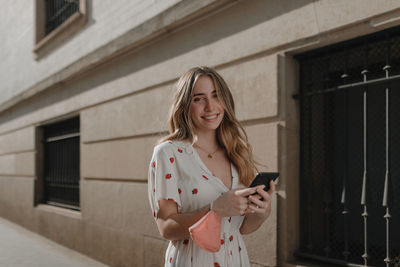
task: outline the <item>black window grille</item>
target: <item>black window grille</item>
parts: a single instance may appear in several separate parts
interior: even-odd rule
[[[44,202],[49,204],[68,208],[78,210],[80,205],[79,201],[80,159],[80,146],[79,117],[70,119],[49,125],[43,127],[44,160],[43,173],[43,198]]]
[[[79,0],[45,0],[45,34],[47,35],[59,26],[70,17],[75,13],[79,11]]]
[[[395,28],[296,56],[300,64],[300,94],[297,96],[301,103],[301,180],[300,197],[301,221],[300,248],[296,254],[301,257],[305,257],[344,266],[400,266],[400,98],[400,28]]]

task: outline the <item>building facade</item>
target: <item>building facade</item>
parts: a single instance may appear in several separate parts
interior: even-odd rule
[[[167,242],[160,237],[147,199],[147,172],[153,147],[168,130],[167,120],[174,84],[182,73],[194,66],[206,65],[217,68],[233,91],[237,115],[247,131],[256,159],[263,164],[262,171],[277,171],[281,174],[270,217],[256,232],[245,237],[252,266],[322,266],[326,264],[345,265],[400,266],[400,232],[393,227],[399,222],[399,171],[395,161],[399,156],[396,134],[400,132],[397,112],[399,95],[395,89],[398,58],[398,32],[396,26],[400,25],[400,2],[393,0],[288,0],[280,1],[246,0],[199,0],[94,1],[88,0],[55,1],[52,6],[45,0],[27,1],[18,0],[8,4],[1,10],[0,28],[3,39],[0,55],[0,216],[64,245],[112,266],[161,266]],[[376,123],[381,131],[375,133],[367,126]],[[343,95],[327,92],[350,92]],[[353,97],[352,88],[359,90]],[[375,118],[369,114],[381,114]]]

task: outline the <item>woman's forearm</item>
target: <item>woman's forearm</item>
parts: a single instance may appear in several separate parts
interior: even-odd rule
[[[161,235],[168,240],[181,240],[186,239],[190,237],[190,232],[189,234],[188,228],[194,224],[204,216],[205,216],[210,209],[210,205],[208,205],[195,211],[184,213],[179,213],[171,215],[167,218],[157,218],[157,225]]]

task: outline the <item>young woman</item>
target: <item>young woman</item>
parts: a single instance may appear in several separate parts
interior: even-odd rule
[[[254,178],[256,169],[245,131],[236,118],[233,99],[229,88],[221,76],[213,69],[206,67],[197,67],[191,69],[180,77],[169,119],[170,133],[155,147],[149,170],[148,186],[150,203],[160,234],[166,239],[171,241],[166,251],[165,266],[250,266],[246,248],[241,235],[256,231],[270,214],[271,206],[270,199],[275,187],[272,181],[270,192],[265,192],[262,186],[246,188]],[[211,208],[221,219],[221,248],[217,253],[208,252],[199,248],[190,237],[188,228],[209,212]]]

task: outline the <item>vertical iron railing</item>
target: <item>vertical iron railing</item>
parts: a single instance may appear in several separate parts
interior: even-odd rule
[[[371,266],[400,267],[400,228],[392,225],[400,225],[400,167],[392,162],[400,161],[400,141],[395,137],[400,135],[400,27],[303,54],[296,56],[300,63],[300,94],[295,97],[301,101],[301,204],[301,245],[296,255],[304,257],[345,266]]]
[[[390,173],[389,160],[390,156],[389,151],[390,153],[389,137],[390,131],[389,122],[390,124],[389,115],[389,97],[390,91],[388,82],[385,91],[385,106],[386,110],[385,111],[386,127],[385,131],[386,135],[385,143],[386,141],[386,156],[385,161],[386,159],[385,166],[386,168],[385,173],[385,177],[383,198],[383,202],[382,204],[385,209],[385,213],[384,217],[386,221],[386,256],[384,260],[386,264],[386,267],[389,267],[391,262],[390,253],[390,242],[389,244],[390,236],[390,218],[391,218],[389,206],[389,185]],[[387,80],[389,78],[390,62],[390,41],[387,41],[386,54],[386,64],[383,68]]]
[[[364,166],[362,184],[361,204],[363,208],[362,214],[364,226],[364,252],[362,255],[364,262],[364,266],[367,266],[368,260],[368,217],[366,196],[367,194],[367,135],[367,85],[366,85],[363,92],[363,164]],[[364,69],[361,73],[363,77],[363,82],[365,83],[367,82],[368,66],[368,47],[369,46],[365,45],[364,50]]]
[[[348,154],[346,150],[347,149],[343,149],[344,154],[343,158],[343,162],[344,166],[342,174],[342,181],[341,200],[341,204],[343,205],[342,209],[343,221],[344,228],[343,233],[344,244],[342,253],[345,261],[347,261],[350,253],[349,250],[349,243],[348,236],[349,232],[348,219],[349,214],[348,203],[347,190],[348,186],[347,182],[348,170]],[[341,76],[343,82],[342,83],[344,86],[347,82],[347,78],[349,77],[348,72],[348,51],[346,50],[344,54],[343,74]],[[348,147],[348,124],[347,120],[343,120],[344,127],[343,125],[345,135],[343,144],[344,148]],[[348,92],[347,89],[344,93],[344,117],[348,116],[347,106],[348,104]]]

